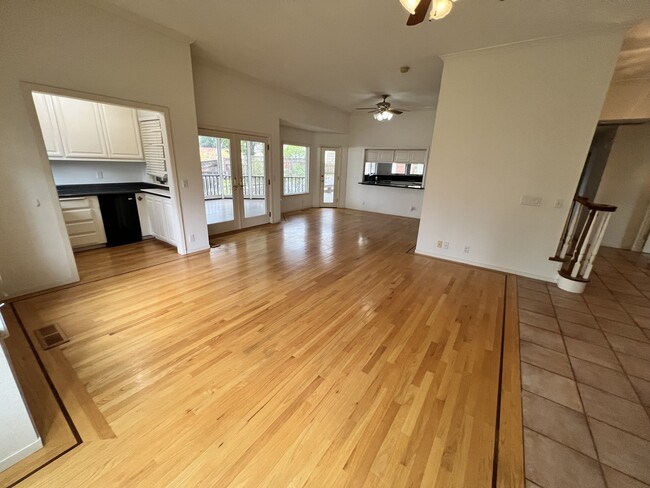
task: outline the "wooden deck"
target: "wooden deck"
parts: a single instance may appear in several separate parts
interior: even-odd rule
[[[166,262],[14,302],[12,306],[31,338],[33,329],[56,322],[72,340],[51,351],[35,349],[82,442],[33,474],[18,486],[391,486],[463,487],[522,486],[520,403],[517,372],[501,369],[502,351],[519,368],[516,332],[506,314],[516,286],[503,274],[408,254],[416,241],[416,220],[345,210],[322,209],[291,215],[286,222],[219,238],[222,246],[205,253]],[[1,473],[0,485],[16,481]]]

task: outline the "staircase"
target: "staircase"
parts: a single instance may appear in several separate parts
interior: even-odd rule
[[[563,290],[574,293],[582,293],[589,281],[589,277],[593,268],[594,262],[601,244],[612,213],[616,211],[618,207],[590,202],[587,198],[576,196],[574,200],[555,255],[549,259],[561,263],[559,271],[558,287]]]

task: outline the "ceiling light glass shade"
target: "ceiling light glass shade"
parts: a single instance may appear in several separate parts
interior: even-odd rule
[[[384,120],[388,120],[388,121],[392,119],[393,118],[393,114],[392,113],[387,111],[388,112],[384,112]]]
[[[415,11],[421,0],[400,0],[401,3],[404,8],[411,14],[415,14]]]
[[[430,16],[430,20],[438,20],[443,18],[447,16],[451,12],[453,5],[452,0],[433,0],[433,7]]]
[[[383,120],[382,114],[378,112],[379,113],[374,113],[373,116],[375,120],[379,121]]]

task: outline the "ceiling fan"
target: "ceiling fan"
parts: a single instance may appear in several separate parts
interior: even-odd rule
[[[457,0],[400,0],[400,2],[405,9],[411,14],[407,21],[407,26],[411,26],[419,24],[423,22],[432,3],[434,3],[428,20],[438,20],[444,18],[451,12],[453,5]]]
[[[370,108],[358,108],[355,110],[365,110],[370,112],[368,113],[372,113],[374,118],[379,121],[391,120],[394,115],[400,115],[405,112],[409,112],[407,110],[391,108],[391,104],[385,100],[391,95],[382,95],[383,100],[377,103],[376,107]]]

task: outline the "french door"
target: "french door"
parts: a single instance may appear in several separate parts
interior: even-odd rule
[[[340,170],[341,148],[333,148],[323,147],[321,150],[321,162],[320,207],[338,207],[340,179]]]
[[[199,137],[204,195],[209,234],[212,235],[263,224],[270,222],[269,207],[268,140],[263,137],[240,134],[201,130]]]

